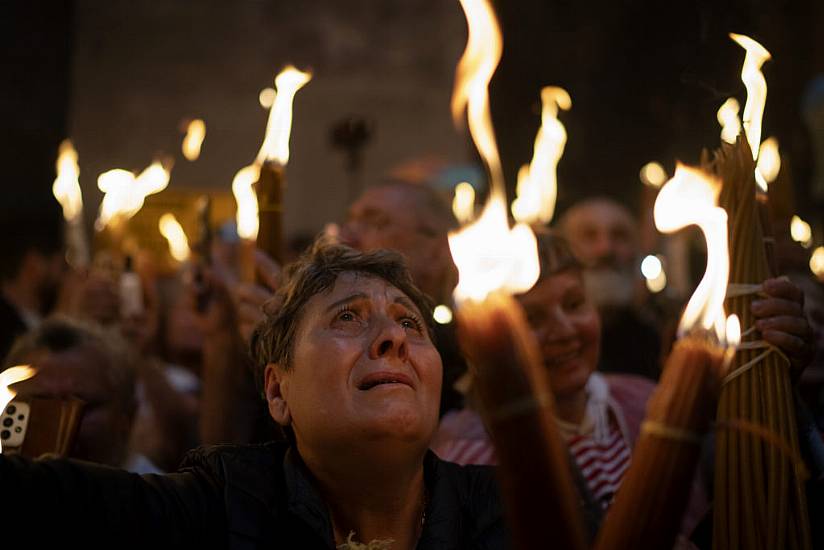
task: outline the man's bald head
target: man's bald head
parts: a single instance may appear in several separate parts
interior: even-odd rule
[[[417,285],[436,300],[444,299],[454,285],[454,269],[449,252],[447,236],[449,231],[459,227],[450,206],[433,188],[422,184],[393,181],[368,189],[354,202],[349,211],[348,218],[341,231],[341,238],[347,244],[361,250],[390,249],[398,251],[405,256]]]

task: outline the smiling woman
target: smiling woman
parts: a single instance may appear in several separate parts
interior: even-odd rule
[[[437,426],[441,379],[441,360],[432,342],[428,301],[412,283],[400,255],[383,251],[362,254],[344,246],[319,244],[287,271],[283,285],[267,308],[267,317],[253,340],[260,385],[273,419],[289,431],[289,441],[258,446],[219,446],[191,452],[179,473],[166,476],[138,476],[66,460],[29,461],[21,458],[0,456],[0,513],[15,524],[26,526],[37,544],[82,537],[85,544],[127,547],[168,546],[211,548],[354,548],[351,540],[391,542],[391,549],[506,548],[503,522],[491,468],[480,466],[463,467],[441,461],[427,449]],[[46,519],[54,529],[34,529],[37,522]]]

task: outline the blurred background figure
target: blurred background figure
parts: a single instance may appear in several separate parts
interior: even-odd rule
[[[50,197],[22,199],[22,197],[9,193],[3,200],[8,202],[0,218],[0,249],[2,256],[0,263],[0,357],[5,357],[16,337],[38,326],[44,316],[51,312],[57,303],[60,289],[67,268],[64,256],[62,211],[56,201]]]
[[[583,266],[583,278],[587,294],[599,310],[602,322],[600,371],[630,373],[658,379],[661,356],[661,336],[652,313],[646,306],[647,294],[643,287],[639,266],[638,222],[624,205],[605,197],[594,197],[577,202],[564,212],[558,222],[558,229],[568,241],[575,255]]]
[[[17,385],[18,399],[24,400],[31,397],[59,399],[74,398],[83,400],[84,406],[76,441],[69,453],[70,457],[123,468],[142,473],[158,471],[145,457],[130,455],[128,445],[137,404],[135,398],[135,389],[138,362],[123,339],[115,332],[64,317],[56,317],[45,321],[18,341],[10,352],[5,365],[30,364],[38,371],[34,377]]]

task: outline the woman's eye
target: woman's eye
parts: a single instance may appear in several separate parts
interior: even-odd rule
[[[336,319],[342,321],[348,322],[357,320],[353,311],[349,310],[343,310],[337,313]]]
[[[401,320],[400,324],[405,328],[414,330],[419,331],[421,330],[421,326],[419,321],[413,318],[406,317]]]

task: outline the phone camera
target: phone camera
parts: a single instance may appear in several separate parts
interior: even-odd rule
[[[4,430],[0,431],[0,439],[5,440],[10,438],[11,436],[11,432],[8,430]]]
[[[14,421],[12,418],[7,417],[3,419],[2,424],[5,427],[10,427],[13,425]]]
[[[10,415],[14,415],[17,410],[15,405],[9,405],[6,412]]]

